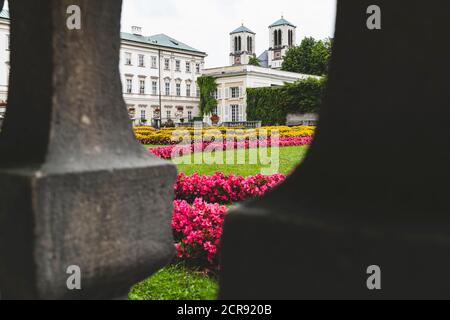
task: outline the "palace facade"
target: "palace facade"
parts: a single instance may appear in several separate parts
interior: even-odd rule
[[[136,125],[145,124],[150,125],[157,121],[163,124],[171,121],[175,123],[186,122],[199,115],[199,93],[196,82],[203,70],[206,53],[189,46],[164,34],[149,36],[143,35],[140,27],[133,27],[130,33],[121,33],[122,40],[120,54],[120,71],[123,88],[123,94],[130,116],[131,121]],[[2,121],[6,108],[9,72],[9,11],[3,10],[0,14],[0,121]]]

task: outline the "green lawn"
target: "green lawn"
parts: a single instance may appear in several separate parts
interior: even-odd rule
[[[179,158],[174,161],[177,165],[179,171],[189,175],[196,173],[203,175],[212,175],[217,172],[221,172],[227,175],[232,174],[246,176],[256,175],[257,173],[272,174],[277,173],[288,174],[293,171],[298,164],[303,160],[308,150],[308,146],[296,146],[292,147],[287,147],[279,148],[279,165],[277,165],[276,161],[270,161],[271,155],[271,150],[266,148],[259,149],[257,152],[262,152],[263,156],[262,158],[258,155],[256,163],[252,164],[249,164],[249,153],[252,151],[246,150],[245,155],[245,164],[236,164],[236,160],[232,162],[235,164],[226,164],[227,157],[237,159],[238,150],[230,151],[213,153],[212,156],[216,156],[224,159],[225,164],[195,164],[195,155],[191,155]],[[262,168],[266,168],[264,172],[262,172]]]
[[[172,265],[161,270],[147,280],[134,286],[129,294],[129,300],[214,300],[217,298],[218,288],[217,280],[200,272],[188,268],[182,265]]]

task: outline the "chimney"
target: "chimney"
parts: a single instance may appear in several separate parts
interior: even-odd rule
[[[132,26],[132,32],[135,36],[136,35],[142,36],[142,28],[138,26]]]

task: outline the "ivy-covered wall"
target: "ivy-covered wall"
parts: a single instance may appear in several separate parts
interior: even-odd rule
[[[286,84],[281,87],[251,88],[247,88],[247,117],[248,121],[262,121],[262,125],[281,125],[285,124],[288,113],[317,113],[321,104],[326,82],[325,78],[318,79],[314,78],[309,78],[305,80],[301,80],[291,84]]]

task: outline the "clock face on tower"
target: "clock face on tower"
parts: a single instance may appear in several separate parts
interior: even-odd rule
[[[235,59],[235,64],[241,64],[241,57],[240,56],[236,56]]]

